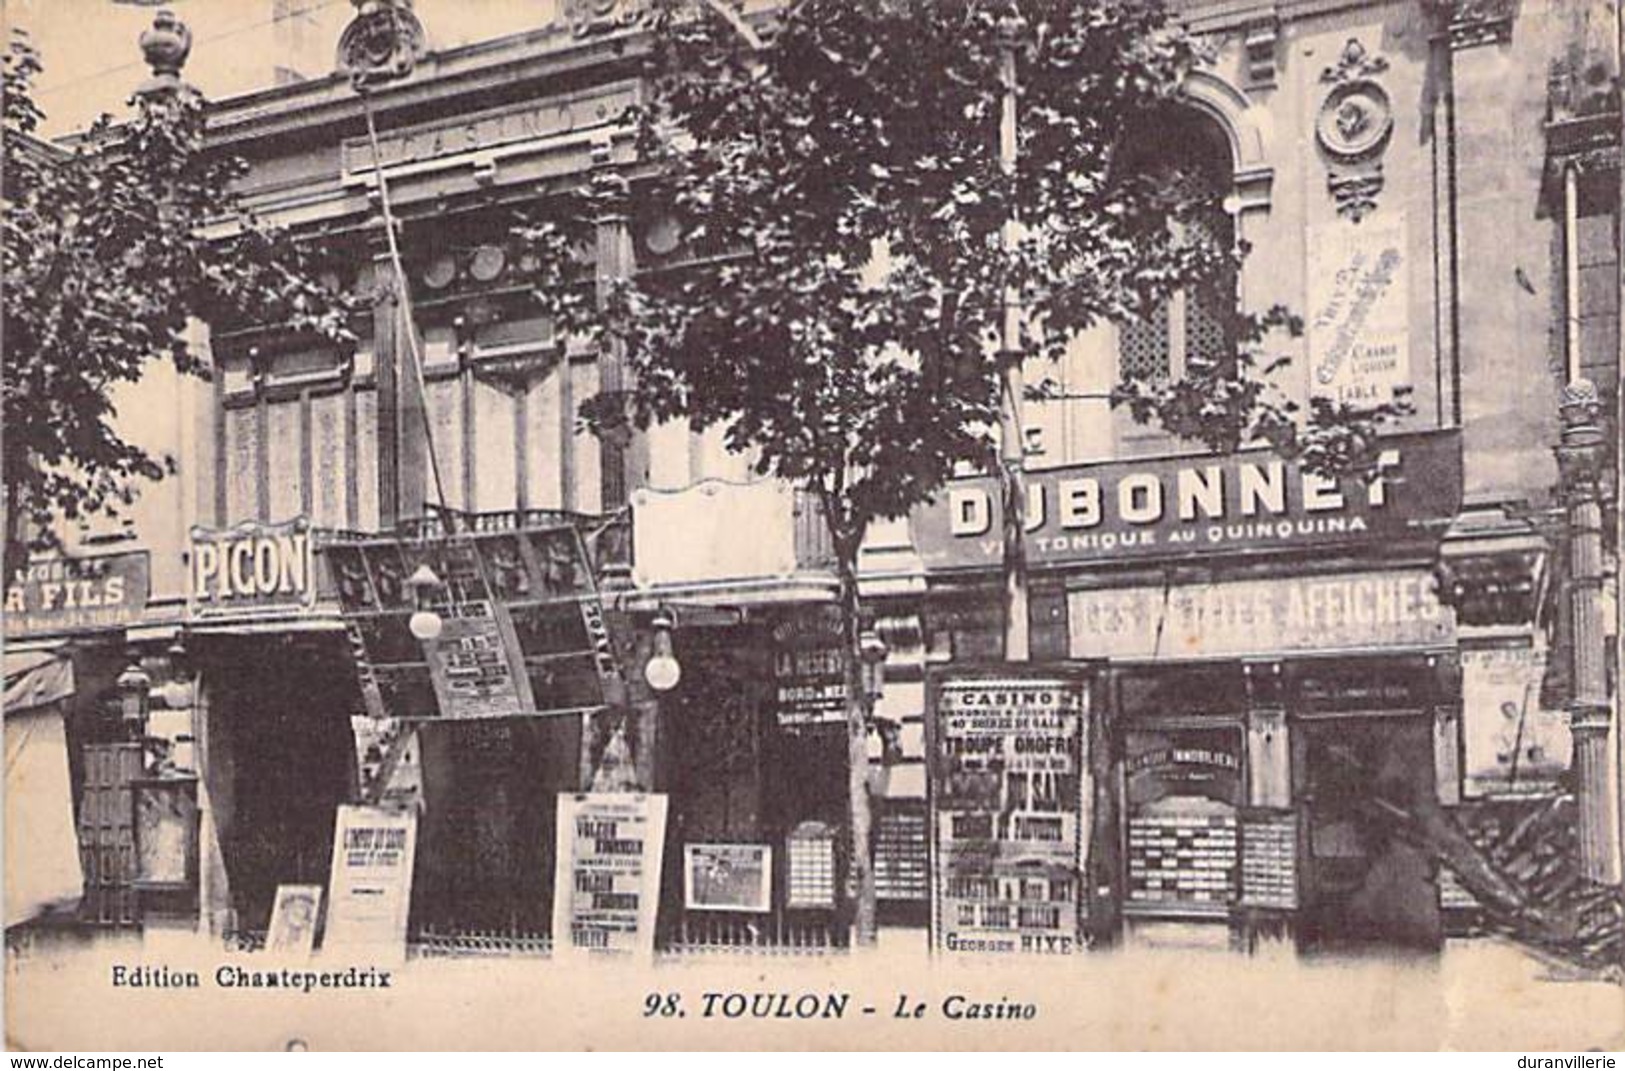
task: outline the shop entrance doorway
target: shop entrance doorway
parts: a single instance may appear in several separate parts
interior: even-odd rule
[[[266,929],[278,884],[328,884],[336,808],[348,798],[357,772],[349,717],[361,702],[342,638],[285,634],[220,639],[209,644],[209,786],[221,843],[221,853],[239,929],[258,932]]]
[[[1425,716],[1381,715],[1320,718],[1300,722],[1295,733],[1294,769],[1300,821],[1303,907],[1300,947],[1310,951],[1336,951],[1385,947],[1393,949],[1437,950],[1443,940],[1436,865],[1426,851],[1399,836],[1393,809],[1405,810],[1435,793],[1431,722]]]

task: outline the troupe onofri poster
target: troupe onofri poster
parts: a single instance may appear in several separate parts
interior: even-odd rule
[[[20,1050],[903,1048],[1585,1050],[1625,1041],[1620,843],[1620,21],[1611,3],[922,0],[415,0],[13,0],[5,6],[5,866],[6,1044]]]

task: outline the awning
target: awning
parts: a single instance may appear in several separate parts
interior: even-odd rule
[[[71,696],[75,688],[72,661],[57,649],[5,653],[4,745],[5,765],[5,923],[8,927],[78,900],[83,886],[74,820],[65,726],[60,709],[52,705]]]
[[[19,652],[7,652],[4,657],[4,712],[7,717],[22,711],[60,701],[72,695],[75,688],[72,662],[58,650],[36,650]]]
[[[187,636],[241,636],[301,633],[343,633],[346,629],[345,622],[335,617],[265,617],[249,619],[233,619],[201,620],[189,624],[186,629]]]
[[[767,607],[797,603],[832,603],[837,595],[835,580],[824,574],[798,574],[792,576],[751,580],[651,584],[625,592],[605,593],[606,602],[613,599],[614,609],[650,613],[663,605],[727,608],[750,607]]]

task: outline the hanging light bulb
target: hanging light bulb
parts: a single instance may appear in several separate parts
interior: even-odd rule
[[[649,687],[658,692],[667,692],[675,688],[681,680],[681,666],[674,654],[671,633],[675,623],[670,611],[661,609],[653,620],[653,653],[645,666],[644,674]]]
[[[443,630],[444,622],[439,614],[429,609],[416,610],[409,618],[408,623],[409,632],[419,641],[428,642],[439,638]]]
[[[177,638],[166,651],[169,665],[169,679],[154,692],[168,710],[181,710],[191,707],[195,700],[195,687],[192,679],[194,670],[189,652],[182,638]]]
[[[441,579],[425,561],[406,579],[405,586],[413,592],[418,607],[408,620],[408,628],[412,635],[421,642],[429,642],[439,638],[443,630],[444,622],[440,615],[431,608],[425,606],[424,602],[428,593],[443,586]]]
[[[182,679],[171,679],[157,689],[156,693],[161,699],[168,710],[185,710],[194,704],[194,688],[190,682]]]

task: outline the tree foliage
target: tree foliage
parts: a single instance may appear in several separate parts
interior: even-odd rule
[[[994,451],[1000,387],[995,353],[1007,287],[1020,297],[1029,353],[1058,357],[1081,330],[1143,317],[1177,290],[1218,286],[1234,272],[1239,253],[1187,222],[1216,208],[1130,166],[1121,147],[1179,96],[1183,76],[1204,57],[1198,44],[1170,24],[1157,0],[858,0],[802,0],[785,11],[759,52],[722,18],[673,1],[656,8],[651,102],[641,124],[641,150],[659,166],[642,195],[669,206],[701,268],[642,277],[620,293],[614,326],[637,380],[630,415],[642,423],[682,415],[699,425],[724,424],[730,448],[752,453],[761,472],[798,482],[821,495],[837,545],[853,552],[870,520],[898,516],[931,496],[961,463],[986,464]],[[1124,383],[1117,396],[1138,417],[1223,450],[1260,438],[1331,461],[1368,454],[1372,415],[1318,408],[1305,423],[1256,366],[1260,340],[1292,318],[1272,309],[1256,316],[1231,315],[1235,352],[1192,364],[1180,382]],[[1019,164],[1013,176],[1000,169],[1001,57],[1008,41],[1018,57]],[[1011,242],[1000,241],[1009,219],[1020,220]]]
[[[206,373],[186,337],[193,318],[217,325],[266,324],[339,342],[348,341],[348,300],[324,287],[319,254],[255,220],[231,188],[244,167],[238,160],[203,151],[207,103],[186,85],[137,95],[133,117],[119,124],[104,116],[68,149],[44,142],[34,135],[43,117],[30,92],[42,61],[25,36],[14,34],[4,59],[4,366],[3,404],[8,576],[19,563],[23,540],[50,543],[53,522],[116,512],[133,501],[142,481],[159,479],[174,465],[124,437],[113,397],[118,385],[138,380],[153,361],[167,361],[184,374]]]
[[[850,823],[859,943],[873,939],[875,919],[866,776],[869,709],[859,671],[858,552],[867,527],[928,501],[962,464],[995,469],[1004,370],[1014,356],[1000,350],[1008,305],[1017,304],[1028,358],[1059,358],[1082,331],[1145,319],[1176,292],[1213,297],[1232,348],[1188,362],[1182,380],[1121,384],[1114,397],[1136,416],[1221,450],[1262,438],[1326,468],[1371,461],[1375,414],[1318,407],[1306,423],[1269,383],[1264,342],[1293,319],[1277,308],[1249,316],[1233,308],[1238,250],[1201,222],[1220,206],[1137,166],[1130,134],[1155,129],[1203,50],[1169,21],[1157,0],[797,0],[778,13],[763,48],[716,6],[666,0],[654,5],[648,105],[640,112],[639,147],[649,173],[638,196],[675,216],[689,265],[639,274],[609,301],[608,338],[623,349],[635,386],[589,404],[588,420],[645,424],[672,418],[723,427],[729,448],[752,457],[759,473],[791,481],[817,495],[834,545],[847,658]],[[1017,167],[1002,159],[1003,109],[1011,83],[1018,87]]]

